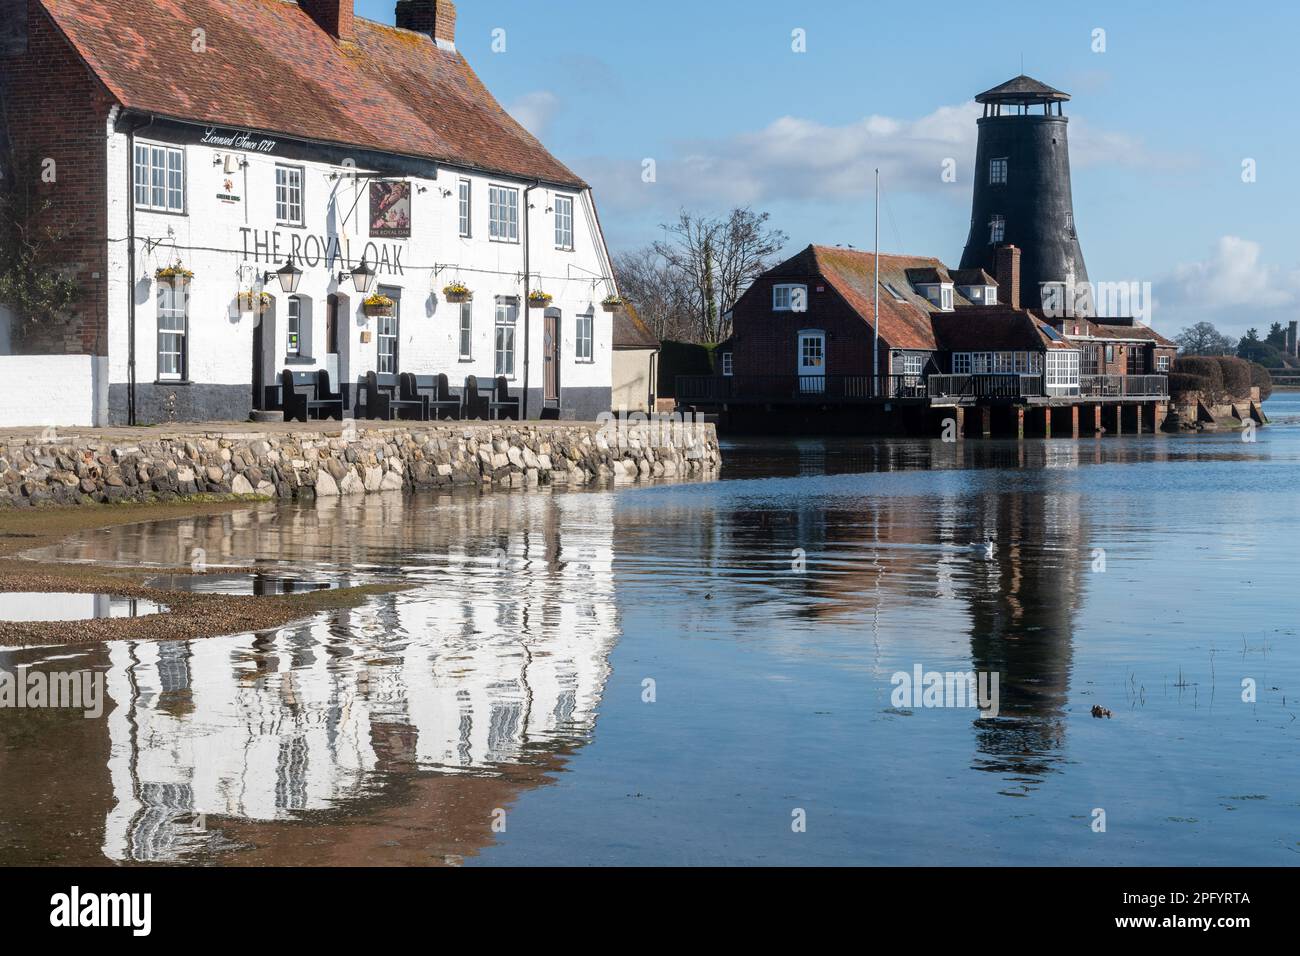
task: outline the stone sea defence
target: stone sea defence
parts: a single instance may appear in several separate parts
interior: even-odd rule
[[[323,423],[306,426],[250,426],[185,434],[179,425],[165,434],[155,429],[116,429],[105,432],[0,436],[0,508],[163,500],[202,495],[236,495],[297,499],[458,486],[521,487],[711,477],[721,464],[715,426],[706,423],[613,420],[599,423],[501,422],[386,423],[372,428],[368,423]]]

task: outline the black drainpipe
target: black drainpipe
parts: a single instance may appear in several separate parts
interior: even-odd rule
[[[520,416],[521,421],[528,419],[528,403],[530,340],[530,306],[528,300],[530,288],[530,231],[529,224],[530,216],[529,193],[542,185],[539,179],[525,188],[523,198],[523,251],[524,273],[524,299],[521,310],[525,320],[525,337],[523,357],[523,391]]]
[[[136,133],[153,125],[156,118],[150,113],[148,121],[128,128],[127,198],[128,204],[128,416],[128,425],[136,425],[136,311],[134,288],[136,278],[135,257],[134,149]]]

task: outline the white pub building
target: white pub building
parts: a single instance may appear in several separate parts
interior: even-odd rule
[[[56,207],[76,187],[88,238],[71,258],[83,292],[59,351],[27,345],[12,314],[0,334],[0,363],[11,372],[0,386],[0,424],[142,424],[172,420],[239,420],[280,406],[282,372],[326,372],[347,416],[365,416],[366,374],[446,376],[456,396],[470,375],[484,393],[502,376],[523,417],[593,418],[610,408],[615,283],[590,188],[499,107],[454,46],[455,9],[450,0],[400,0],[396,28],[353,17],[352,0],[175,0],[166,15],[148,0],[0,0],[26,22],[0,46],[7,113],[34,114],[11,128],[15,142],[70,169],[92,169],[88,186],[65,179],[48,190]],[[66,117],[91,133],[62,141],[47,136]],[[36,382],[53,376],[64,409],[54,410]],[[54,83],[58,71],[81,71],[74,83]]]

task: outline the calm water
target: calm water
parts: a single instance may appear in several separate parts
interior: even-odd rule
[[[308,509],[270,506],[212,519],[173,521],[88,534],[55,549],[62,559],[186,566],[196,546],[215,564],[314,581],[402,579],[419,587],[279,632],[196,641],[17,651],[0,655],[3,666],[103,670],[112,704],[98,721],[63,711],[0,711],[0,863],[748,864],[1300,864],[1300,644],[1297,634],[1296,479],[1300,465],[1300,395],[1281,395],[1267,405],[1277,423],[1248,444],[1235,435],[1009,443],[803,441],[731,444],[721,482],[550,494],[381,498]],[[892,674],[922,670],[998,672],[1001,714],[992,720],[967,707],[892,706]],[[970,546],[993,537],[991,560]],[[1243,679],[1254,681],[1255,700],[1243,702]]]

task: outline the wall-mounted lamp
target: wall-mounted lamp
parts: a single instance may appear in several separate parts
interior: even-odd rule
[[[449,198],[452,194],[452,190],[445,188],[440,188],[440,191],[443,198]]]
[[[349,275],[356,291],[363,295],[369,292],[376,278],[376,274],[363,258],[362,263],[350,271],[339,272],[338,280],[341,284]]]
[[[302,274],[302,270],[297,268],[291,256],[282,267],[274,273],[266,272],[263,277],[263,284],[268,283],[272,275],[276,276],[283,291],[287,294],[296,293]]]

